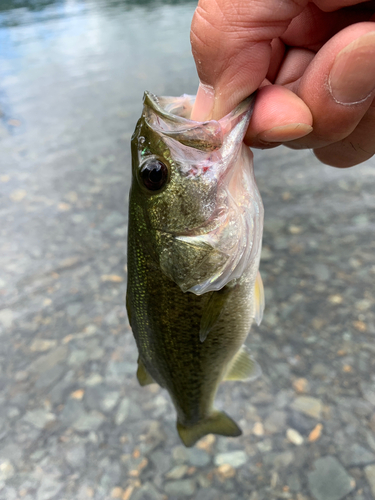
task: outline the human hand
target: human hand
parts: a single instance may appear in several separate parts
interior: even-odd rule
[[[268,148],[283,144],[295,149],[310,148],[323,163],[339,167],[349,167],[364,161],[375,154],[375,1],[358,3],[358,0],[315,0],[311,3],[305,0],[200,0],[192,21],[191,34],[192,49],[201,83],[198,90],[191,118],[199,121],[221,118],[246,97],[259,88],[253,115],[245,140],[248,145],[259,148]]]

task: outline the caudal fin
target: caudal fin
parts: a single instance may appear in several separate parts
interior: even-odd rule
[[[235,422],[227,415],[223,412],[218,411],[214,411],[210,416],[203,420],[192,426],[184,426],[178,420],[177,425],[177,430],[182,441],[186,447],[191,447],[200,439],[204,436],[211,433],[225,436],[236,437],[242,434],[241,430]]]

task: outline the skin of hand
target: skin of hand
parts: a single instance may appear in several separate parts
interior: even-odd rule
[[[255,90],[259,88],[253,115],[245,140],[248,145],[259,148],[270,148],[282,144],[295,149],[311,148],[321,162],[338,167],[350,167],[366,160],[375,154],[375,1],[361,2],[353,0],[316,0],[309,3],[305,0],[200,0],[191,25],[191,42],[200,82],[192,115],[194,120],[220,119]]]

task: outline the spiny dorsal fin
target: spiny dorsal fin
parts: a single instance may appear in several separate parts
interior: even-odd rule
[[[256,360],[251,356],[250,352],[246,346],[242,346],[231,362],[227,370],[224,380],[229,381],[250,381],[254,380],[260,376],[262,372],[260,367]]]
[[[254,296],[255,306],[255,314],[254,319],[257,325],[259,326],[262,320],[265,304],[264,289],[262,279],[259,271],[258,271],[255,284]]]

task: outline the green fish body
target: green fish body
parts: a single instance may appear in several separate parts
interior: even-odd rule
[[[160,98],[145,92],[143,112],[132,138],[132,180],[129,203],[127,312],[139,352],[137,377],[141,385],[155,382],[168,391],[177,411],[177,429],[184,444],[189,446],[208,433],[237,437],[242,431],[228,415],[215,409],[213,399],[222,380],[246,380],[254,378],[260,373],[257,365],[243,345],[253,321],[260,323],[264,306],[263,286],[258,270],[263,226],[263,207],[253,174],[251,151],[242,143],[251,115],[253,97],[249,98],[220,121],[196,122],[189,119],[194,97]]]

